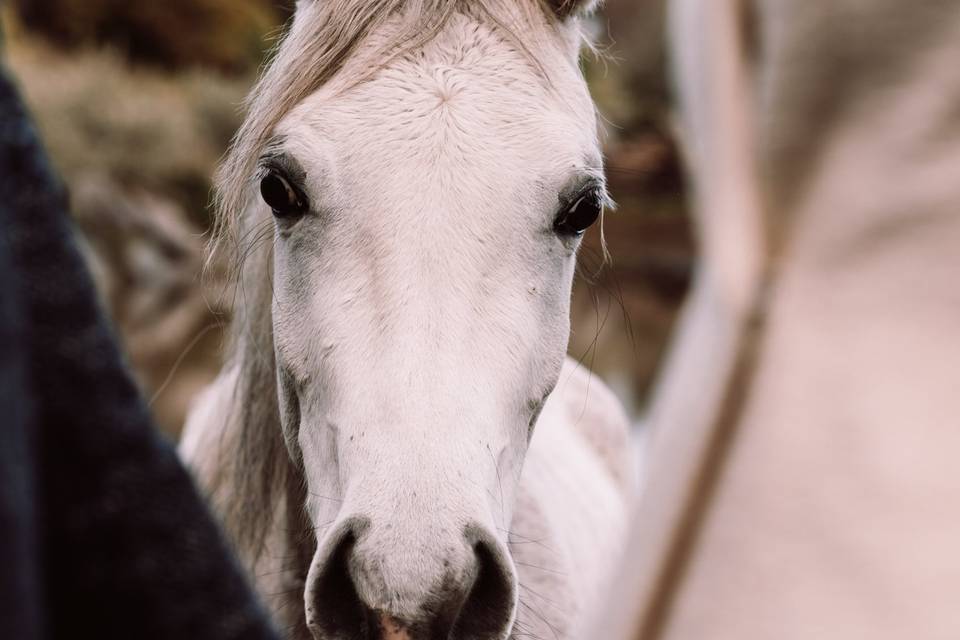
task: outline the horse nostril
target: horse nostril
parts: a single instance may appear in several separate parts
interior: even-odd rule
[[[350,557],[356,544],[358,534],[353,527],[345,526],[339,540],[334,543],[333,549],[319,574],[313,581],[308,604],[308,625],[317,637],[335,639],[359,639],[379,637],[379,624],[359,596],[349,570]]]
[[[515,612],[517,596],[517,582],[503,551],[483,530],[472,528],[467,531],[468,538],[474,539],[474,549],[477,565],[476,577],[472,585],[456,620],[450,637],[459,640],[498,640],[507,638],[511,630]]]

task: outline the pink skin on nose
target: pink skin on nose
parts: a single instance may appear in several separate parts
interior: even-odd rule
[[[387,614],[380,614],[381,640],[411,640],[409,635],[406,629]]]

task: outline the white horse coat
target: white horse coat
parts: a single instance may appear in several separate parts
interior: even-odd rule
[[[569,297],[580,230],[595,219],[605,196],[593,108],[577,66],[578,22],[565,2],[551,16],[536,4],[480,2],[466,9],[449,0],[388,7],[353,0],[336,3],[301,3],[290,32],[255,92],[248,117],[221,175],[221,237],[235,239],[244,260],[231,363],[193,408],[180,449],[221,514],[262,594],[294,638],[571,638],[600,596],[623,535],[630,473],[626,418],[611,392],[564,356],[569,328]]]

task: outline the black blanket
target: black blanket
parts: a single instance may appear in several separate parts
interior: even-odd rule
[[[63,188],[53,175],[15,88],[0,70],[0,639],[81,638],[104,639],[259,639],[276,637],[172,447],[154,430],[148,410],[127,369],[98,303],[92,282],[74,242]]]

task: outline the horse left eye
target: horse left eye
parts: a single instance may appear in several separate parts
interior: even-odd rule
[[[307,207],[305,199],[283,174],[277,171],[272,170],[261,179],[260,188],[261,195],[266,204],[271,207],[274,216],[281,218],[299,215],[305,212]]]
[[[568,208],[560,213],[555,220],[554,227],[556,232],[569,235],[580,235],[598,219],[603,207],[599,193],[594,191],[580,197]]]

